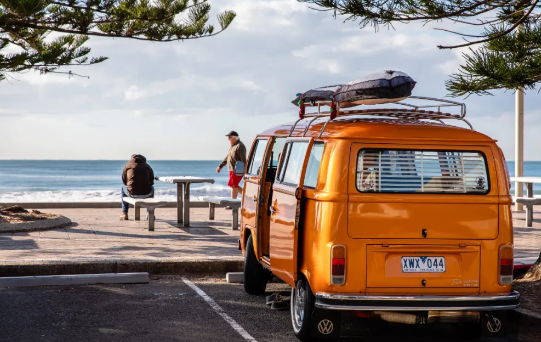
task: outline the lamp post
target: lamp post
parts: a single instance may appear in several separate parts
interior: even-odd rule
[[[524,175],[523,171],[524,161],[524,87],[520,87],[516,89],[515,98],[515,177],[523,177]],[[515,198],[523,197],[523,183],[519,182],[515,182]],[[515,202],[515,211],[523,211],[523,204]],[[520,24],[517,28],[516,34],[523,32],[524,28],[523,24]]]
[[[516,89],[515,98],[516,96],[515,111],[516,116],[515,119],[515,177],[523,177],[524,147],[524,92],[523,88]],[[523,197],[523,183],[517,182],[515,184],[515,198]],[[515,203],[515,211],[523,211],[523,203]]]

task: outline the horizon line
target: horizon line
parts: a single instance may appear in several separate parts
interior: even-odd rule
[[[128,160],[129,162],[129,159],[0,159],[0,161],[123,161]],[[148,159],[146,160],[155,161],[219,161],[222,159]]]
[[[31,159],[33,158],[25,159],[1,159],[0,157],[0,161],[125,161],[130,159]],[[222,159],[146,159],[152,161],[219,161]],[[524,162],[541,162],[541,160],[524,160]],[[507,160],[507,162],[515,162],[515,160]]]

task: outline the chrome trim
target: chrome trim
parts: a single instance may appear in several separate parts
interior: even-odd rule
[[[514,291],[508,295],[486,296],[369,296],[337,294],[316,293],[316,300],[315,307],[320,309],[350,311],[450,311],[489,311],[514,309],[520,306],[518,302],[520,295],[518,292]],[[406,301],[405,306],[383,306],[369,305],[362,305],[362,303],[372,301]],[[428,301],[442,302],[446,305],[438,306],[415,306],[415,302],[425,302]],[[468,306],[468,302],[486,302],[487,306]],[[329,300],[342,301],[342,303],[322,303],[321,300]],[[517,301],[517,304],[497,303],[501,301]],[[452,305],[457,303],[457,307]]]
[[[367,295],[369,296],[350,295],[340,294],[316,293],[316,299],[320,298],[336,300],[353,301],[369,301],[378,300],[382,301],[389,300],[403,300],[426,301],[459,301],[489,301],[506,300],[519,299],[520,295],[517,291],[512,291],[509,295],[487,296],[375,296]]]
[[[346,305],[346,306],[323,304],[316,302],[315,307],[321,309],[331,310],[350,311],[451,311],[487,311],[508,310],[515,309],[519,307],[519,305],[496,306],[470,307],[402,307],[384,306],[386,307],[378,306],[352,306]]]

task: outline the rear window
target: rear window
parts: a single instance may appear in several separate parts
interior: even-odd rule
[[[364,149],[359,152],[357,160],[356,183],[358,191],[363,192],[398,193],[446,193],[469,194],[488,194],[490,187],[485,156],[481,152],[461,151],[398,150],[377,149]]]

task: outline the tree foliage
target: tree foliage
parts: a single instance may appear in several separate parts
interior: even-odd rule
[[[464,31],[436,28],[436,29],[461,36],[466,41],[462,44],[448,46],[438,45],[443,49],[450,49],[462,47],[469,47],[468,53],[463,53],[464,63],[446,82],[446,87],[451,96],[488,95],[492,89],[534,89],[541,79],[541,0],[511,0],[489,1],[457,0],[446,1],[442,0],[433,1],[421,0],[298,0],[315,5],[317,10],[334,11],[334,15],[345,15],[347,20],[359,21],[361,27],[372,26],[377,28],[381,25],[392,25],[396,23],[443,21],[451,21]]]
[[[514,30],[522,23],[529,21],[539,21],[541,5],[538,0],[502,0],[498,1],[448,0],[437,0],[433,1],[425,0],[298,0],[298,1],[316,5],[314,9],[324,11],[332,11],[336,15],[346,16],[346,20],[359,21],[361,27],[372,26],[377,29],[380,25],[389,26],[395,23],[425,22],[448,20],[467,27],[467,31],[455,31],[439,28],[438,30],[446,31],[463,37],[466,41],[462,44],[447,46],[441,45],[437,47],[444,49],[463,47],[490,41],[504,35],[512,35]],[[470,34],[469,30],[477,28],[481,32]],[[494,27],[498,28],[497,33],[493,32]]]
[[[507,35],[499,37],[484,44],[477,50],[470,49],[469,54],[464,53],[463,57],[465,61],[460,67],[458,72],[451,75],[450,79],[446,83],[446,87],[452,96],[461,96],[474,94],[481,95],[491,95],[490,90],[503,89],[520,89],[531,90],[536,89],[536,84],[541,81],[541,28],[539,24],[530,24],[526,23],[522,29],[517,31],[514,35]],[[500,30],[495,29],[491,34],[497,34]]]
[[[108,58],[105,56],[89,57],[90,49],[84,45],[91,36],[118,38],[127,38],[139,40],[162,42],[195,39],[217,35],[227,29],[235,17],[235,12],[229,11],[219,13],[217,19],[220,29],[216,30],[214,26],[208,23],[211,7],[207,0],[0,0],[0,80],[4,80],[7,74],[20,72],[31,69],[36,69],[42,72],[50,72],[61,66],[74,65],[88,65],[102,62]],[[51,35],[54,31],[59,34]]]

